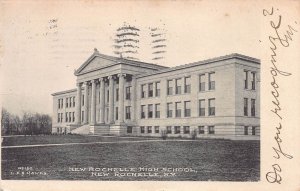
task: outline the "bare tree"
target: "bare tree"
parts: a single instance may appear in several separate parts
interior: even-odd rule
[[[30,112],[25,111],[21,117],[20,116],[9,113],[5,108],[2,108],[1,117],[2,122],[1,125],[1,130],[3,135],[16,134],[34,135],[43,134],[50,134],[51,132],[51,126],[52,124],[50,115],[37,113],[34,114]]]
[[[11,127],[11,114],[4,108],[2,108],[1,117],[1,128],[2,134],[6,135],[10,134],[11,130],[10,131]]]
[[[14,115],[13,122],[15,126],[15,132],[16,134],[20,134],[20,133],[22,129],[22,122],[19,116],[17,114],[15,117]]]

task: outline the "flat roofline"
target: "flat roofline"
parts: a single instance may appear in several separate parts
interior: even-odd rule
[[[75,89],[66,90],[64,91],[56,92],[50,95],[55,96],[65,94],[75,92],[77,91],[76,87]]]
[[[204,60],[181,65],[176,66],[160,70],[161,71],[156,71],[149,73],[145,74],[137,75],[137,78],[141,78],[153,75],[155,75],[170,72],[177,70],[182,69],[199,66],[199,65],[203,65],[212,63],[226,60],[235,58],[251,62],[260,65],[260,59],[255,58],[251,57],[236,53],[233,53],[233,54],[222,56]]]

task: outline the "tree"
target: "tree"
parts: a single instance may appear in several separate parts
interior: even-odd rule
[[[20,133],[22,129],[22,122],[19,116],[17,115],[13,117],[13,122],[15,126],[15,132],[16,134],[20,134]]]
[[[1,128],[2,134],[6,135],[10,134],[11,130],[10,131],[11,127],[11,114],[4,108],[2,108],[1,117]]]
[[[5,108],[2,108],[1,117],[2,122],[1,125],[1,130],[3,135],[18,134],[38,135],[39,134],[50,134],[51,132],[51,128],[52,124],[50,115],[37,113],[34,114],[30,112],[25,111],[21,117],[20,116],[9,113]]]

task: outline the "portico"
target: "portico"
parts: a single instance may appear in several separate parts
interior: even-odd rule
[[[131,80],[128,83],[134,85],[135,83],[135,78],[132,78],[132,75],[121,73],[115,74],[77,83],[77,102],[82,104],[76,104],[76,125],[83,125],[87,124],[91,125],[112,124],[116,124],[121,125],[124,121],[124,102],[125,100],[124,95],[124,91],[125,81]],[[116,106],[118,109],[118,117],[116,120],[115,111]],[[130,96],[132,100],[136,96]],[[135,106],[132,101],[132,108]],[[96,92],[100,92],[97,95]],[[109,97],[106,99],[107,95]],[[99,107],[96,106],[99,105]]]
[[[74,75],[77,77],[76,82],[76,92],[75,123],[70,125],[75,127],[70,129],[90,128],[90,133],[94,133],[99,130],[100,134],[111,134],[111,129],[114,128],[117,134],[121,131],[120,129],[129,125],[134,126],[136,125],[136,96],[137,87],[136,76],[145,72],[153,72],[167,67],[152,64],[126,60],[122,58],[118,58],[100,54],[96,48],[93,54],[75,71]]]

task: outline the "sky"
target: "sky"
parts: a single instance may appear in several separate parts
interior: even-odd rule
[[[212,1],[131,1],[123,2],[119,1],[34,1],[1,1],[0,37],[0,74],[1,84],[0,93],[2,106],[12,113],[18,114],[27,111],[52,114],[52,93],[64,90],[76,88],[76,79],[73,71],[80,67],[93,52],[96,47],[101,54],[114,55],[112,46],[116,29],[125,22],[141,29],[141,47],[139,57],[141,61],[152,62],[149,50],[149,36],[146,31],[150,27],[161,27],[165,30],[167,42],[165,58],[160,64],[170,67],[234,53],[238,53],[257,58],[260,57],[259,49],[260,43],[260,25],[261,9],[249,1],[237,3],[239,1]]]

